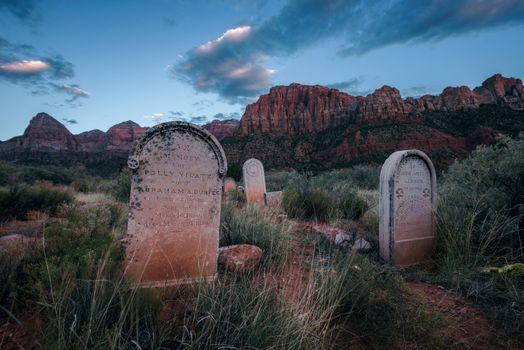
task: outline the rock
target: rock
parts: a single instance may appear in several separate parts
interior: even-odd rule
[[[249,158],[259,159],[268,168],[306,168],[313,164],[315,168],[332,168],[371,160],[380,164],[386,155],[400,149],[418,149],[431,154],[438,154],[441,159],[434,160],[441,164],[452,164],[455,158],[463,158],[478,145],[495,143],[498,133],[513,136],[524,129],[524,117],[524,88],[521,80],[496,74],[472,90],[465,86],[445,88],[440,95],[403,98],[395,87],[383,86],[367,96],[353,96],[341,91],[317,85],[312,86],[297,84],[272,87],[268,94],[260,96],[256,102],[248,105],[240,121],[234,120],[214,121],[202,126],[222,141],[229,164],[241,164]],[[70,162],[88,164],[108,162],[112,164],[124,164],[135,141],[148,129],[130,121],[115,125],[106,132],[95,130],[73,135],[57,120],[45,113],[39,113],[31,121],[24,134],[0,143],[0,159],[19,161],[34,161],[52,163]],[[456,119],[461,119],[460,125],[468,125],[466,132],[457,126]],[[514,130],[508,131],[508,125],[514,126]]]
[[[215,120],[202,126],[205,129],[215,136],[219,140],[225,137],[240,135],[240,120],[230,119],[221,121],[219,120]]]
[[[228,246],[219,248],[218,264],[223,266],[227,271],[236,272],[244,272],[253,270],[259,263],[262,257],[263,251],[257,246],[245,244]]]
[[[271,88],[269,94],[260,96],[257,102],[247,106],[241,121],[241,134],[245,136],[264,133],[297,135],[321,131],[338,126],[346,121],[344,111],[356,102],[356,98],[346,93],[318,85],[312,86],[298,84],[294,83],[289,86],[278,86]]]
[[[354,251],[367,251],[371,249],[371,246],[369,242],[362,238],[357,238],[353,244],[351,249]]]

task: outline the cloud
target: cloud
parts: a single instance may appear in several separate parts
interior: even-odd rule
[[[365,96],[372,92],[371,90],[367,89],[362,89],[361,85],[363,82],[361,78],[355,78],[344,81],[342,81],[326,85],[329,87],[337,89],[343,91],[347,92],[352,95],[357,96]]]
[[[3,38],[0,38],[0,79],[4,79],[16,84],[26,85],[35,85],[44,84],[50,81],[54,80],[70,78],[74,77],[74,67],[72,63],[67,61],[60,55],[40,55],[35,48],[29,45],[18,45],[12,44]]]
[[[48,95],[52,92],[61,93],[70,96],[66,101],[72,107],[76,107],[82,104],[77,99],[89,97],[89,93],[76,84],[57,83],[57,81],[73,78],[75,76],[73,64],[65,59],[59,54],[51,55],[41,55],[32,45],[21,45],[13,44],[0,36],[0,79],[31,89],[31,95]]]
[[[39,21],[41,17],[39,10],[37,6],[38,1],[34,0],[0,0],[0,12],[6,12],[11,14],[20,20],[29,24],[35,23]]]
[[[170,111],[168,112],[171,116],[172,117],[179,117],[183,116],[183,112],[179,111]]]
[[[71,107],[77,107],[81,105],[81,104],[78,100],[82,98],[89,98],[90,94],[86,91],[80,88],[80,86],[76,84],[62,84],[62,85],[51,83],[50,84],[56,92],[64,93],[70,96],[70,98],[66,99],[66,102],[70,104]]]
[[[434,89],[427,86],[421,85],[417,85],[412,87],[401,89],[401,95],[407,97],[419,97],[427,94],[431,94],[435,92],[435,90]]]
[[[195,90],[201,92],[216,92],[225,100],[231,103],[238,103],[257,95],[270,84],[274,70],[263,67],[260,62],[265,59],[265,55],[261,52],[252,48],[249,40],[252,34],[251,26],[243,26],[228,30],[220,37],[203,44],[187,52],[183,58],[170,67],[170,71],[174,78],[192,85]]]
[[[212,120],[219,120],[223,121],[226,120],[235,119],[237,120],[241,118],[240,113],[236,112],[231,112],[233,113],[218,113],[214,115],[211,119]]]
[[[264,66],[268,58],[289,56],[328,39],[338,40],[340,44],[338,54],[342,56],[359,55],[393,44],[414,44],[422,42],[440,40],[470,32],[475,32],[503,26],[524,24],[524,0],[334,0],[330,1],[314,0],[289,0],[276,15],[265,20],[255,27],[247,25],[230,29],[221,36],[190,50],[167,69],[175,79],[190,84],[196,91],[217,93],[222,98],[232,103],[243,103],[264,91],[270,84],[275,71]]]
[[[172,28],[177,26],[177,20],[173,17],[163,17],[162,19],[162,23],[167,27]]]
[[[68,124],[73,125],[71,124],[76,124],[79,122],[75,119],[62,118],[62,122],[63,121]]]

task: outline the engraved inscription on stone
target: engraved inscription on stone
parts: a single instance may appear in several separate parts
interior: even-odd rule
[[[387,260],[392,260],[395,265],[404,266],[415,264],[430,259],[435,246],[434,227],[434,213],[436,202],[436,179],[434,169],[428,157],[422,152],[415,150],[394,152],[384,163],[381,173],[379,210],[380,216],[380,248],[381,256]]]
[[[223,151],[216,139],[198,127],[188,123],[174,122],[161,124],[146,133],[135,148],[134,153],[130,160],[130,167],[136,165],[132,180],[126,254],[127,262],[126,273],[133,275],[143,287],[166,286],[196,281],[213,279],[216,272],[222,189],[222,177],[225,173],[227,165]]]
[[[243,177],[245,190],[246,200],[247,203],[264,203],[264,195],[266,191],[265,178],[263,165],[258,159],[251,158],[244,163],[243,168]]]

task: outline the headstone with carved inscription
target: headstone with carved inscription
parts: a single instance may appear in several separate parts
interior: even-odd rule
[[[126,241],[126,274],[134,276],[142,287],[161,287],[214,279],[217,268],[218,245],[222,189],[222,179],[227,169],[226,159],[221,145],[211,134],[197,126],[183,122],[171,122],[158,125],[146,132],[136,145],[128,163],[133,172],[131,188],[129,220]]]
[[[430,159],[423,152],[416,150],[395,151],[383,164],[380,175],[379,224],[379,238],[380,254],[384,260],[390,261],[397,266],[408,266],[430,260],[435,248],[435,213],[437,200],[436,179],[434,167]]]
[[[260,203],[264,204],[264,195],[266,191],[265,179],[264,170],[263,164],[257,159],[251,158],[246,161],[243,166],[243,178],[245,190],[246,203]]]

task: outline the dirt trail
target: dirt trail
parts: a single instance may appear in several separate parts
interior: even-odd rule
[[[477,349],[481,350],[496,349],[524,349],[524,345],[516,341],[498,333],[496,329],[488,320],[485,314],[478,306],[474,305],[452,291],[447,290],[441,286],[432,284],[418,282],[420,283],[406,283],[413,294],[423,300],[428,307],[428,312],[436,312],[445,316],[448,321],[442,330],[443,334],[449,338],[452,342],[452,348],[461,349]]]

